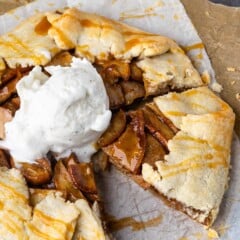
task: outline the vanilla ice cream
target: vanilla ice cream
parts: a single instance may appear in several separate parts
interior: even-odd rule
[[[40,66],[36,66],[29,74],[21,79],[17,85],[17,91],[21,101],[21,107],[16,113],[12,121],[5,124],[5,130],[6,136],[5,140],[1,141],[0,145],[8,149],[16,162],[33,162],[37,159],[44,157],[50,151],[57,153],[60,157],[65,156],[73,151],[76,153],[81,161],[89,161],[91,155],[96,151],[94,145],[97,140],[107,127],[111,118],[111,112],[109,109],[109,101],[102,79],[90,62],[73,57],[73,61],[70,67],[53,66],[49,66],[44,69],[52,75],[50,77],[43,73]]]

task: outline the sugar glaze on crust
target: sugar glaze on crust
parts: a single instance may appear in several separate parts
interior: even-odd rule
[[[164,158],[155,162],[157,169],[155,170],[149,164],[143,164],[142,171],[143,179],[150,184],[168,199],[172,199],[184,204],[186,213],[198,221],[210,226],[215,219],[219,210],[219,206],[228,183],[228,176],[233,125],[235,117],[231,108],[205,86],[180,93],[170,93],[166,95],[157,97],[153,100],[165,116],[171,120],[180,131],[168,142],[169,153]],[[194,209],[199,211],[192,211]]]
[[[201,78],[189,59],[178,45],[172,40],[166,37],[146,32],[116,21],[97,15],[83,12],[73,8],[59,13],[52,12],[46,13],[40,13],[21,23],[15,30],[0,37],[0,74],[7,66],[14,69],[17,65],[26,66],[45,65],[58,53],[63,50],[74,50],[74,54],[79,57],[83,57],[93,62],[116,59],[128,62],[136,60],[139,68],[144,72],[143,77],[146,95],[151,95],[166,92],[168,88],[177,89],[181,89],[203,85]]]

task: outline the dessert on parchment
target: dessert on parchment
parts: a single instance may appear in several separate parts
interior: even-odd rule
[[[108,158],[119,169],[128,175],[143,187],[156,190],[166,203],[188,215],[193,219],[207,226],[211,225],[216,218],[223,195],[227,186],[230,156],[230,149],[234,120],[234,114],[229,106],[212,92],[204,83],[199,74],[181,48],[171,39],[134,28],[119,22],[96,15],[79,11],[75,9],[67,9],[62,12],[58,11],[38,14],[23,22],[13,31],[0,37],[0,64],[1,88],[0,93],[1,147],[1,166],[9,168],[15,167],[20,170],[3,170],[9,172],[14,171],[24,176],[31,189],[30,193],[38,199],[32,207],[33,215],[26,225],[27,233],[32,234],[31,227],[42,218],[33,213],[49,208],[49,215],[53,206],[72,209],[68,227],[74,222],[76,227],[83,225],[76,220],[79,216],[79,208],[87,209],[81,215],[84,222],[96,220],[97,226],[101,226],[98,218],[92,217],[87,220],[87,212],[92,213],[91,206],[98,198],[94,177],[89,160],[93,153],[99,150],[94,157],[99,162]],[[43,189],[39,195],[36,187]]]

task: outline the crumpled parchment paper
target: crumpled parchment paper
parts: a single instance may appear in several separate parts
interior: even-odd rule
[[[200,39],[195,29],[187,15],[183,6],[179,0],[159,0],[155,1],[149,0],[70,0],[66,1],[62,0],[55,1],[51,0],[39,0],[12,11],[4,15],[0,16],[0,35],[11,30],[15,26],[23,19],[40,11],[46,11],[53,10],[69,6],[73,6],[83,10],[96,13],[125,22],[148,31],[168,36],[174,39],[187,50],[187,52],[198,69],[202,73],[207,70],[211,77],[211,82],[215,82],[215,75],[208,57]],[[137,185],[117,171],[113,166],[110,171],[99,174],[98,179],[104,201],[105,209],[113,229],[118,230],[113,233],[116,239],[129,240],[191,240],[218,239],[215,235],[214,231],[209,231],[205,229],[200,225],[190,220],[187,216],[164,205],[162,201],[151,193],[142,189]],[[240,145],[239,140],[235,134],[232,149],[232,163],[231,178],[228,191],[225,195],[218,218],[213,227],[219,233],[220,239],[227,240],[236,240],[240,235],[240,177],[238,173],[240,172]],[[183,1],[186,5],[187,0]]]

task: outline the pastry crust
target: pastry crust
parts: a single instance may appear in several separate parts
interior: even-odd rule
[[[153,100],[165,116],[171,120],[180,131],[168,142],[169,154],[165,155],[163,159],[159,159],[155,164],[158,170],[154,170],[153,167],[147,164],[143,164],[142,173],[144,180],[149,183],[162,194],[167,198],[176,201],[185,206],[184,211],[190,216],[199,222],[210,226],[216,218],[222,198],[227,186],[230,162],[230,150],[235,116],[232,110],[229,106],[206,87],[202,87],[179,93],[170,93],[166,95],[157,97]]]
[[[27,66],[44,65],[58,52],[61,51],[54,42],[47,34],[47,31],[44,35],[42,32],[37,31],[39,25],[46,20],[45,14],[39,13],[28,19],[24,21],[16,28],[13,31],[3,35],[0,38],[0,70],[5,70],[6,66],[3,61],[4,60],[10,68],[14,68],[18,65],[21,65],[23,67]]]
[[[101,60],[106,60],[113,57],[117,59],[122,59],[129,62],[133,58],[139,58],[150,57],[162,54],[168,51],[179,52],[183,52],[174,41],[168,38],[154,34],[148,33],[119,22],[97,15],[83,12],[75,9],[68,9],[62,14],[48,14],[47,16],[48,20],[51,24],[48,34],[54,39],[58,47],[65,50],[69,49],[76,48],[76,52],[79,56],[86,57],[93,61],[96,59]]]
[[[76,229],[73,238],[73,240],[80,240],[78,239],[90,240],[94,239],[99,240],[108,240],[109,238],[105,236],[105,234],[100,221],[99,216],[91,209],[86,201],[82,199],[80,199],[75,202],[75,205],[80,212],[80,215],[78,219]],[[93,208],[94,210],[94,205]]]
[[[25,231],[25,227],[24,225],[26,221],[30,220],[31,216],[31,208],[28,204],[29,199],[29,195],[25,180],[18,170],[14,169],[0,168],[0,203],[1,207],[0,214],[0,228],[1,236],[4,236],[4,240],[14,240],[21,239],[26,240],[27,238]]]
[[[95,212],[94,206],[97,204],[95,202],[92,207],[90,207],[87,201],[83,199],[79,199],[74,203],[67,201],[62,197],[62,193],[56,190],[31,189],[31,196],[29,196],[29,190],[24,178],[19,170],[0,167],[0,226],[1,236],[7,240],[48,239],[60,239],[64,240],[77,239],[92,239],[101,240],[110,239],[106,236],[99,217]],[[32,201],[30,206],[29,197]]]
[[[9,67],[13,68],[18,64],[22,66],[31,65],[46,65],[59,51],[74,49],[77,56],[86,58],[93,62],[114,59],[129,62],[133,59],[137,61],[137,65],[144,71],[143,78],[147,95],[157,94],[161,92],[165,92],[169,87],[173,89],[186,88],[200,86],[203,84],[201,78],[184,52],[174,41],[166,37],[146,32],[119,22],[97,15],[83,12],[73,8],[65,10],[63,13],[47,13],[39,14],[29,19],[21,24],[15,30],[0,37],[0,71],[5,68],[3,60],[5,60]],[[154,75],[154,80],[149,76]],[[158,75],[156,78],[156,70]]]
[[[137,62],[137,66],[143,71],[143,75],[144,83],[146,91],[146,95],[164,93],[171,89],[185,89],[199,86],[201,82],[199,78],[199,74],[195,68],[193,67],[191,62],[188,57],[180,53],[175,53],[169,52],[161,55],[149,58],[145,58]]]
[[[52,193],[48,195],[41,201],[37,204],[33,210],[33,215],[32,220],[26,223],[26,227],[27,235],[32,239],[39,239],[39,237],[42,239],[54,239],[71,240],[76,226],[77,219],[80,213],[74,203],[67,202],[61,197],[59,193],[55,194]]]

